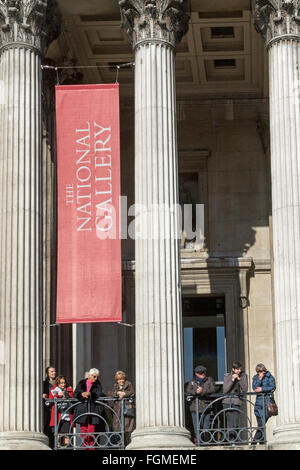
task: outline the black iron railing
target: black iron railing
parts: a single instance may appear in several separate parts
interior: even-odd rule
[[[228,394],[215,394],[202,397],[189,395],[185,398],[190,406],[193,399],[195,402],[195,410],[192,414],[195,434],[195,442],[197,446],[213,446],[262,444],[266,444],[266,439],[267,401],[273,399],[273,393],[254,393]],[[260,403],[259,410],[259,421],[256,420],[255,405],[258,398]]]
[[[202,397],[188,395],[186,399],[189,406],[195,400],[195,410],[192,414],[193,418],[195,435],[195,442],[197,446],[214,446],[260,444],[266,443],[267,401],[274,398],[272,393],[254,393],[228,394],[215,394]],[[94,402],[99,406],[99,413],[92,412],[90,406],[91,402],[87,401],[87,411],[69,421],[68,429],[66,433],[66,416],[74,414],[75,408],[83,403],[73,399],[54,398],[46,400],[46,404],[54,408],[55,423],[54,428],[54,450],[104,449],[124,449],[126,444],[125,431],[125,409],[129,403],[134,405],[134,397],[119,399],[108,397],[103,397]],[[94,432],[83,432],[77,421],[84,417],[96,416],[99,422]],[[260,418],[258,422],[255,415],[255,404],[258,398],[260,402]],[[120,407],[118,412],[113,408],[116,401],[120,401]]]
[[[76,417],[71,418],[74,414],[76,408],[83,403],[75,399],[66,399],[62,398],[46,399],[46,405],[54,408],[54,450],[73,450],[96,449],[125,449],[125,417],[124,415],[125,405],[134,404],[134,397],[121,399],[109,397],[102,397],[92,403],[98,405],[99,412],[91,411],[91,400],[86,400],[87,411],[81,414],[76,413]],[[87,422],[91,416],[96,417],[99,424],[96,425],[95,432],[83,432],[78,423],[81,417],[86,417]],[[116,401],[120,402],[120,408],[118,413],[114,410],[114,405]],[[114,420],[114,427],[112,423]],[[66,433],[66,426],[68,429]]]

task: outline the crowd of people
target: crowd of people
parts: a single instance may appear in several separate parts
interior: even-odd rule
[[[224,397],[222,400],[223,412],[219,413],[225,417],[224,424],[227,428],[227,439],[229,443],[238,443],[240,434],[241,418],[243,414],[241,411],[242,404],[247,402],[245,395],[248,391],[249,387],[248,382],[248,376],[243,369],[243,365],[238,361],[234,361],[230,372],[225,374],[223,384],[223,393]],[[214,379],[207,374],[207,368],[201,365],[195,368],[194,373],[194,378],[186,385],[186,394],[191,397],[197,397],[198,401],[191,399],[190,404],[190,410],[193,423],[195,438],[195,443],[197,440],[197,427],[204,439],[211,439],[211,435],[203,431],[210,429],[213,417],[212,409],[210,405],[212,401],[208,396],[216,393],[217,389]],[[256,395],[255,399],[254,412],[257,422],[256,432],[252,440],[251,444],[264,443],[264,438],[263,429],[270,416],[269,403],[275,404],[273,393],[277,387],[273,376],[267,369],[262,363],[256,365],[256,373],[252,379],[252,390]],[[199,417],[197,421],[197,409],[199,414]]]
[[[126,401],[126,399],[134,396],[135,392],[132,383],[127,380],[126,375],[123,371],[117,371],[114,378],[115,382],[112,389],[105,393],[99,379],[99,370],[95,368],[90,369],[86,374],[85,378],[79,381],[74,391],[67,381],[66,377],[62,375],[56,376],[56,368],[51,366],[46,368],[46,378],[43,383],[44,413],[44,432],[49,438],[49,446],[54,449],[54,437],[55,419],[58,426],[57,443],[58,446],[69,446],[69,438],[62,434],[70,434],[70,430],[76,425],[80,425],[80,432],[84,449],[94,448],[95,440],[94,433],[99,432],[104,421],[108,422],[111,417],[111,430],[116,433],[120,432],[121,413],[122,411],[121,400]],[[135,419],[134,414],[128,412],[124,419],[125,444],[130,443],[130,436],[135,427]],[[55,398],[65,400],[70,398],[74,398],[79,402],[73,408],[70,403],[59,407],[55,418],[55,408],[54,403],[47,400]],[[104,397],[109,397],[113,399],[110,407],[104,408],[96,401]],[[103,413],[106,413],[109,408],[112,412],[110,417],[106,416],[102,419]]]
[[[95,441],[94,434],[98,431],[102,421],[103,407],[96,401],[106,396],[112,398],[111,428],[113,432],[117,433],[121,431],[121,415],[123,410],[125,444],[130,443],[130,436],[135,427],[135,413],[128,408],[132,407],[131,400],[125,400],[133,397],[135,393],[132,383],[127,380],[126,375],[123,371],[116,371],[114,378],[114,384],[111,390],[104,392],[99,377],[99,370],[95,368],[90,369],[85,378],[79,381],[74,391],[64,375],[56,375],[56,369],[51,366],[46,369],[46,378],[43,383],[43,396],[45,400],[44,413],[44,432],[49,438],[50,447],[54,448],[54,433],[55,421],[59,422],[57,446],[69,446],[69,438],[59,434],[69,434],[75,423],[80,426],[80,431],[84,448],[92,448]],[[226,417],[225,426],[227,426],[229,442],[238,442],[237,436],[240,426],[241,408],[245,400],[244,394],[248,392],[248,376],[239,361],[234,361],[230,372],[224,375],[223,390],[224,396],[222,400],[223,413]],[[210,406],[211,400],[209,396],[215,394],[217,390],[214,379],[207,374],[206,366],[198,365],[194,371],[194,377],[187,385],[185,390],[186,396],[190,396],[190,409],[196,443],[197,429],[202,432],[211,428],[213,414]],[[263,427],[270,417],[268,403],[275,403],[273,395],[276,385],[274,377],[267,369],[264,364],[258,364],[252,380],[252,390],[257,394],[254,408],[254,412],[257,420],[257,429],[251,444],[255,444],[264,440]],[[59,407],[56,417],[53,402],[46,401],[55,398],[62,399],[74,398],[79,402],[67,412],[65,407]],[[126,415],[124,411],[124,404],[120,405],[122,401],[128,402]]]

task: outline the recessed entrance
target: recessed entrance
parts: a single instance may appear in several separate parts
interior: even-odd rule
[[[184,374],[185,382],[190,381],[194,374],[194,368],[200,364],[206,366],[208,370],[208,375],[212,376],[216,381],[222,381],[226,370],[226,336],[225,313],[225,296],[193,296],[191,297],[183,297],[183,318],[184,340]]]

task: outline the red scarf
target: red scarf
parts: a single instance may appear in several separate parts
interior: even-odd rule
[[[88,379],[87,378],[86,384],[87,388],[87,392],[89,392],[93,384],[93,382],[92,382]]]

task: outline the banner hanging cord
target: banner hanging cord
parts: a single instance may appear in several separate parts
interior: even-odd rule
[[[61,323],[48,324],[44,323],[43,322],[42,327],[43,329],[51,327],[56,327],[61,325]],[[122,325],[127,327],[131,327],[131,328],[135,326],[135,322],[134,324],[130,324],[122,322],[115,322],[119,325]]]
[[[119,74],[120,66],[117,65],[116,68],[117,66],[116,78],[116,82],[114,83],[118,84],[118,80]]]
[[[59,82],[59,77],[58,68],[55,68],[57,79],[57,85],[61,84]]]
[[[129,63],[124,63],[113,65],[102,65],[80,66],[76,66],[78,65],[70,66],[59,66],[41,65],[42,70],[46,69],[50,69],[55,70],[57,79],[57,85],[59,85],[59,70],[74,69],[86,69],[97,68],[95,69],[101,68],[116,69],[116,83],[118,83],[119,73],[120,69],[123,68],[131,66],[135,66],[135,62],[127,62]]]

